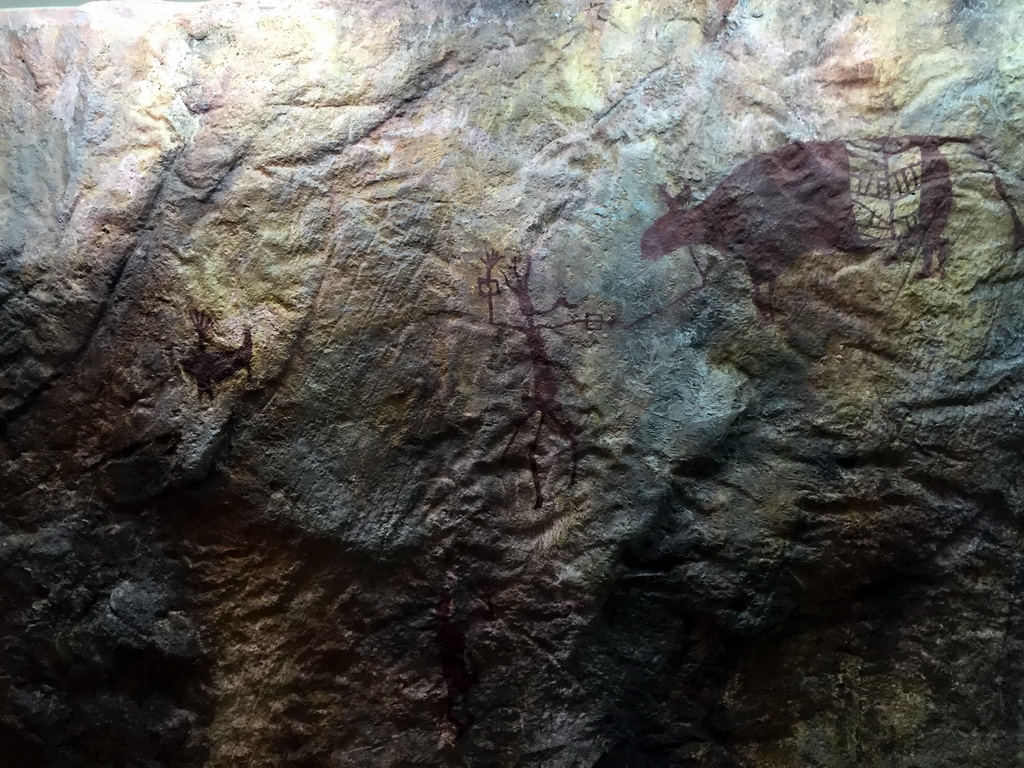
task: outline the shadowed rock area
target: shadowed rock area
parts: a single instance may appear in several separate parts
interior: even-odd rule
[[[0,756],[18,766],[625,768],[1018,766],[1024,762],[1024,505],[1020,477],[1024,432],[1024,177],[1023,9],[1012,2],[953,0],[630,0],[502,2],[355,0],[214,0],[196,5],[93,2],[79,9],[0,12],[0,717]]]

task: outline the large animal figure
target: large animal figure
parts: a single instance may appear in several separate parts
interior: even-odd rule
[[[693,191],[688,185],[675,198],[660,190],[669,211],[651,225],[641,237],[642,258],[655,260],[680,247],[705,244],[744,262],[754,285],[754,302],[761,314],[771,316],[772,293],[777,278],[808,252],[863,252],[884,249],[886,263],[894,262],[910,249],[919,249],[922,260],[920,278],[942,271],[948,252],[948,240],[943,236],[954,202],[949,163],[940,148],[952,144],[963,145],[983,163],[1012,218],[1014,252],[1024,246],[1024,228],[980,142],[970,138],[912,135],[851,141],[797,142],[755,157],[737,167],[700,203],[689,208]]]

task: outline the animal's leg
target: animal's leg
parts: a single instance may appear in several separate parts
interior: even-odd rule
[[[914,241],[921,248],[922,256],[922,265],[917,277],[926,278],[938,273],[941,277],[948,254],[949,240],[942,235],[948,220],[948,215],[932,215],[927,217],[923,217],[916,229]]]
[[[535,500],[534,509],[540,509],[543,504],[543,498],[541,484],[541,474],[537,455],[539,451],[539,444],[546,415],[542,412],[532,441],[529,446],[529,455],[531,474],[535,491]]]
[[[944,276],[944,269],[946,261],[948,257],[949,249],[949,240],[943,237],[939,239],[937,246],[937,270],[940,277]]]
[[[922,252],[922,265],[920,270],[916,276],[920,278],[926,278],[932,275],[932,249],[926,245]]]
[[[901,241],[901,245],[920,247],[922,255],[922,265],[918,277],[927,277],[941,270],[941,264],[936,266],[934,262],[936,258],[941,262],[945,260],[945,247],[947,243],[943,236],[954,204],[951,174],[948,160],[939,149],[939,140],[931,137],[923,137],[918,144],[921,152],[921,168],[917,220]]]
[[[766,281],[755,282],[753,288],[753,302],[757,311],[762,324],[774,324],[773,298],[775,282],[773,278]],[[763,295],[762,288],[767,283],[767,298]]]
[[[761,290],[762,284],[758,282],[753,282],[753,289],[752,300],[759,313],[761,312],[761,308],[763,304],[763,299]]]
[[[944,273],[944,267],[948,254],[949,240],[943,237],[932,238],[929,233],[925,238],[922,250],[923,257],[922,268],[916,277],[927,278],[937,273],[941,277]],[[933,264],[933,254],[935,258]]]
[[[896,242],[894,249],[883,257],[883,264],[888,266],[899,262],[911,246],[910,238],[906,237],[900,237]]]
[[[687,248],[692,263],[700,278],[697,287],[703,287],[707,284],[708,276],[708,272],[710,265],[709,259],[705,257],[703,265],[694,253],[692,248]]]

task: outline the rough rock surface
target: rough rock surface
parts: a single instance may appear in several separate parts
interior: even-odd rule
[[[1020,477],[1024,384],[1024,263],[1015,216],[1024,169],[1024,8],[1008,0],[394,0],[213,3],[197,5],[92,3],[79,10],[2,13],[0,42],[0,755],[20,768],[88,766],[587,766],[1011,766],[1024,764],[1024,505]]]

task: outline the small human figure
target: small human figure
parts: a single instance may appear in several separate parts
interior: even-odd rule
[[[501,283],[493,274],[503,255],[489,249],[482,258],[485,274],[478,279],[478,290],[488,301],[488,321],[490,325],[510,329],[522,334],[527,346],[533,374],[532,393],[521,398],[527,411],[516,422],[502,455],[503,462],[519,434],[536,415],[537,423],[527,446],[527,452],[534,489],[534,508],[540,509],[544,502],[542,469],[540,465],[541,441],[546,435],[558,435],[569,446],[571,464],[568,484],[570,488],[575,484],[581,448],[579,427],[571,419],[560,397],[560,390],[554,363],[549,354],[543,333],[581,325],[586,331],[597,331],[615,324],[615,318],[607,320],[600,314],[585,312],[582,318],[571,314],[568,320],[555,323],[545,322],[546,317],[561,309],[571,312],[580,306],[560,297],[547,309],[537,309],[530,293],[530,280],[532,272],[532,256],[528,252],[522,260],[514,256],[510,265],[500,271],[504,285],[514,297],[522,323],[510,323],[494,319],[494,300],[501,292]]]
[[[463,621],[456,620],[456,606],[454,593],[457,577],[453,571],[448,571],[435,610],[435,640],[442,674],[445,684],[443,741],[450,746],[471,728],[476,719],[469,706],[469,690],[480,681],[478,671],[471,666],[467,653],[466,623],[481,619],[490,619],[493,615],[493,609],[490,604],[478,599],[472,601],[477,604],[465,611]]]

